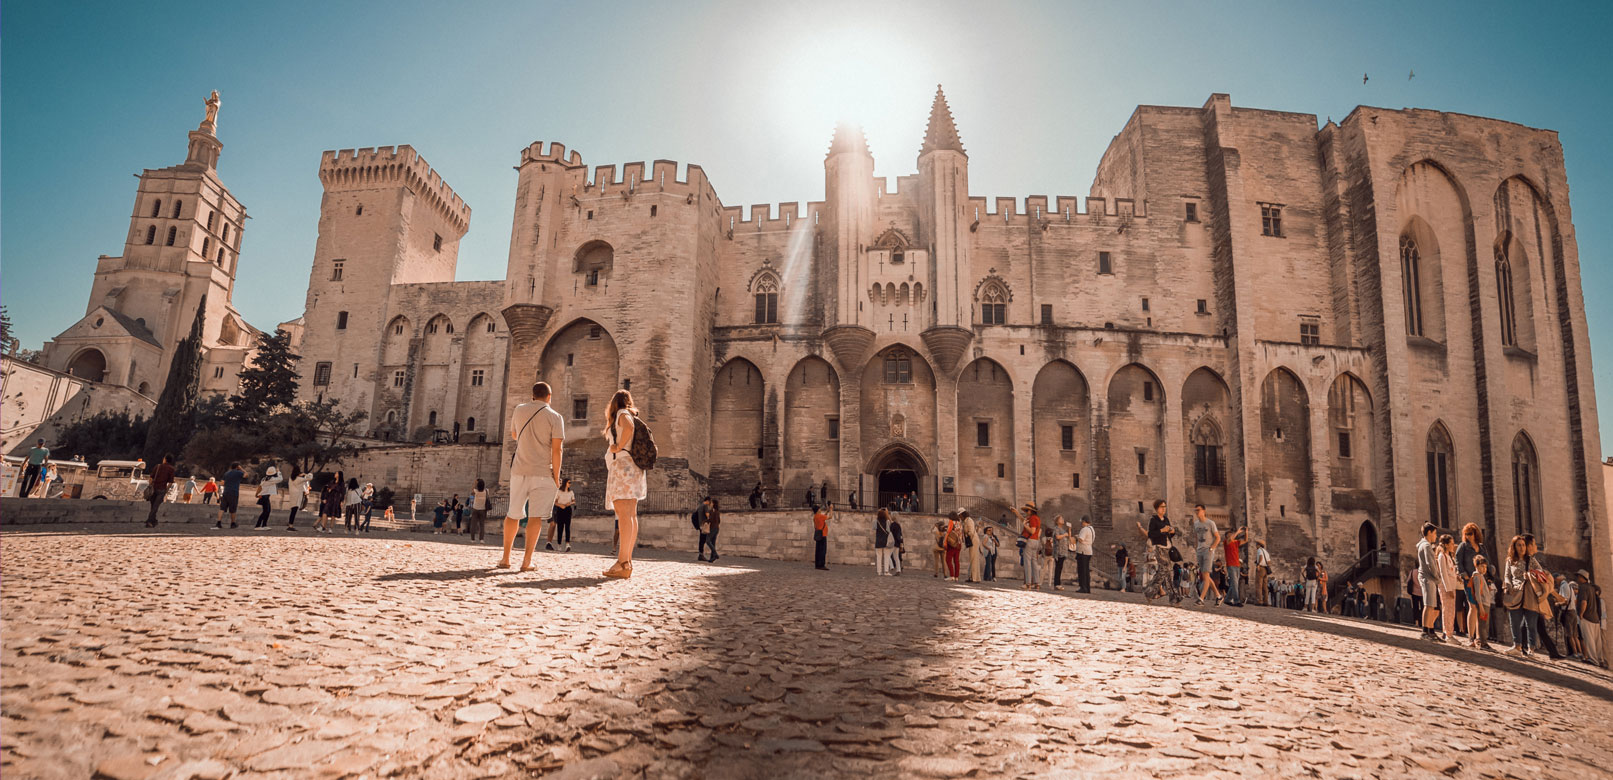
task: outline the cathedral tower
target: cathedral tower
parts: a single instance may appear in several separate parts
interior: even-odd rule
[[[239,368],[255,345],[255,333],[234,310],[231,300],[246,218],[245,210],[222,183],[216,170],[223,144],[215,137],[220,99],[215,90],[205,102],[204,120],[189,135],[187,159],[178,165],[141,172],[122,256],[100,256],[84,318],[47,344],[47,366],[95,380],[126,386],[153,399],[163,390],[173,346],[186,336],[203,295],[208,299],[203,333],[204,365],[201,384],[204,392],[233,392]]]

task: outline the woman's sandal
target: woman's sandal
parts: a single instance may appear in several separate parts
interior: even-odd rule
[[[614,578],[625,579],[630,578],[632,571],[632,566],[631,562],[619,562],[601,574],[607,578]]]

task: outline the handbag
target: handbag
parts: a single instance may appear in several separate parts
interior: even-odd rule
[[[150,483],[147,483],[141,494],[143,500],[148,502],[152,501],[155,494],[154,486]]]

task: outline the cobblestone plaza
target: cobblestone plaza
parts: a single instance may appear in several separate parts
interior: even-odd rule
[[[1580,664],[1523,661],[1416,641],[1412,628],[1277,610],[1146,607],[1136,595],[1079,596],[947,583],[922,576],[875,578],[869,568],[730,558],[712,566],[667,553],[649,553],[630,581],[601,581],[604,549],[586,546],[571,554],[540,553],[535,573],[498,572],[494,548],[395,532],[362,539],[197,531],[148,533],[48,526],[5,533],[0,646],[0,772],[9,778],[505,777],[950,777],[1047,776],[1594,777],[1613,765],[1613,676]]]

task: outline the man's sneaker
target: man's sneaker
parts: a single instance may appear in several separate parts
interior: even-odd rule
[[[556,551],[552,543],[546,542],[545,547],[546,551]]]
[[[570,543],[566,543],[564,547],[564,552],[572,552],[572,547]],[[712,558],[715,560],[715,557]]]
[[[287,531],[294,532],[297,530],[294,526],[288,526],[286,529]]]
[[[238,527],[238,523],[232,522],[229,527],[229,528],[234,529]]]
[[[212,528],[215,530],[222,530],[223,528],[221,521],[220,523],[216,523]]]
[[[253,530],[260,531],[265,531],[269,529],[265,526],[256,526]]]

